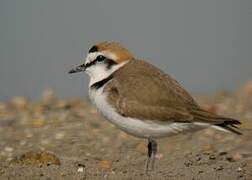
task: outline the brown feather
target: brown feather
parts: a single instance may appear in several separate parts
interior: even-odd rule
[[[134,59],[133,55],[125,48],[119,43],[117,42],[111,42],[103,41],[105,42],[101,42],[95,46],[98,48],[98,51],[107,51],[113,53],[117,58],[113,60],[116,61],[117,63],[121,63],[127,60],[131,60]]]
[[[149,63],[139,60],[132,60],[113,74],[113,78],[105,87],[104,91],[108,92],[108,101],[122,116],[147,120],[169,122],[201,122],[213,124],[221,124],[229,120],[228,119],[203,110],[199,106],[189,94],[186,90],[184,90],[178,82]]]

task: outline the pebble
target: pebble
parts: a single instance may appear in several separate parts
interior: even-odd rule
[[[49,166],[53,164],[54,165],[60,165],[61,163],[58,157],[52,153],[44,151],[39,151],[41,152],[27,152],[15,158],[12,162],[13,163],[21,164],[32,165],[36,165],[40,166],[41,165],[45,165]]]
[[[196,161],[199,161],[203,158],[201,156],[197,156],[196,159]]]
[[[107,169],[111,167],[111,162],[107,160],[101,160],[100,162],[100,166],[105,169]]]
[[[8,147],[8,146],[3,149],[7,152],[12,152],[14,149],[12,147]]]
[[[209,156],[210,161],[211,160],[215,160],[216,159],[215,154],[214,156],[213,154]]]
[[[220,154],[218,155],[223,156],[229,154],[225,151],[222,151],[218,153]]]
[[[237,169],[237,172],[241,172],[242,170],[241,166],[240,168],[239,166]]]
[[[199,170],[198,173],[200,174],[204,172],[203,170]]]
[[[26,135],[27,138],[29,138],[33,137],[33,134],[29,132],[27,132]]]
[[[59,140],[64,138],[65,134],[64,132],[59,132],[55,134],[55,139]]]
[[[189,161],[185,162],[184,161],[184,165],[187,167],[191,166],[192,164],[193,166],[193,163]]]
[[[84,167],[78,167],[77,172],[84,172]]]
[[[244,176],[245,175],[241,174],[238,176],[240,178]]]
[[[78,163],[78,167],[77,172],[84,172],[85,165]]]
[[[22,140],[18,143],[22,146],[24,146],[26,143],[26,141]]]
[[[214,169],[218,171],[225,169],[223,167],[223,166],[219,166]]]
[[[227,159],[226,160],[230,162],[234,162],[235,161],[233,157],[229,156],[225,158]]]

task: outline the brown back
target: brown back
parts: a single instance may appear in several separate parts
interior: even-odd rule
[[[105,88],[105,91],[110,91],[110,94],[108,98],[109,102],[114,105],[118,112],[125,116],[132,117],[139,117],[143,119],[156,120],[173,120],[178,119],[185,121],[193,118],[190,113],[189,114],[190,109],[198,109],[199,107],[197,103],[193,99],[180,85],[179,83],[152,65],[146,62],[139,60],[132,60],[127,64],[123,67],[114,73],[114,77]]]

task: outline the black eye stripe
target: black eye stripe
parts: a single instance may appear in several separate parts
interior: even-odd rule
[[[96,62],[96,60],[93,60],[95,61],[90,62],[85,65],[86,67],[87,68],[95,64]]]
[[[106,68],[109,69],[113,66],[117,64],[114,60],[110,59],[105,59],[104,63],[107,65]]]
[[[100,55],[96,57],[96,59],[91,62],[90,62],[85,65],[86,67],[86,68],[91,66],[97,63],[98,62],[104,62],[105,65],[106,63],[106,68],[109,69],[113,66],[117,64],[114,60],[106,58],[105,56]]]
[[[95,64],[96,64],[97,60],[98,62],[97,58],[100,56],[101,56],[105,58],[103,59],[107,58],[101,55],[98,55],[95,60],[94,60],[90,62],[85,65],[87,67],[89,67]],[[92,48],[91,47],[91,49],[92,49]],[[100,58],[101,58],[102,57],[100,57]]]

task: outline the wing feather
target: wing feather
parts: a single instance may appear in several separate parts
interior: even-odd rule
[[[117,112],[126,117],[136,118],[144,120],[148,120],[168,122],[203,122],[217,125],[229,122],[231,125],[234,120],[232,119],[219,116],[201,109],[197,103],[193,99],[182,87],[179,83],[152,65],[143,61],[137,60],[133,60],[114,73],[114,77],[106,86],[104,90],[108,92],[108,100],[112,106],[116,109]]]

